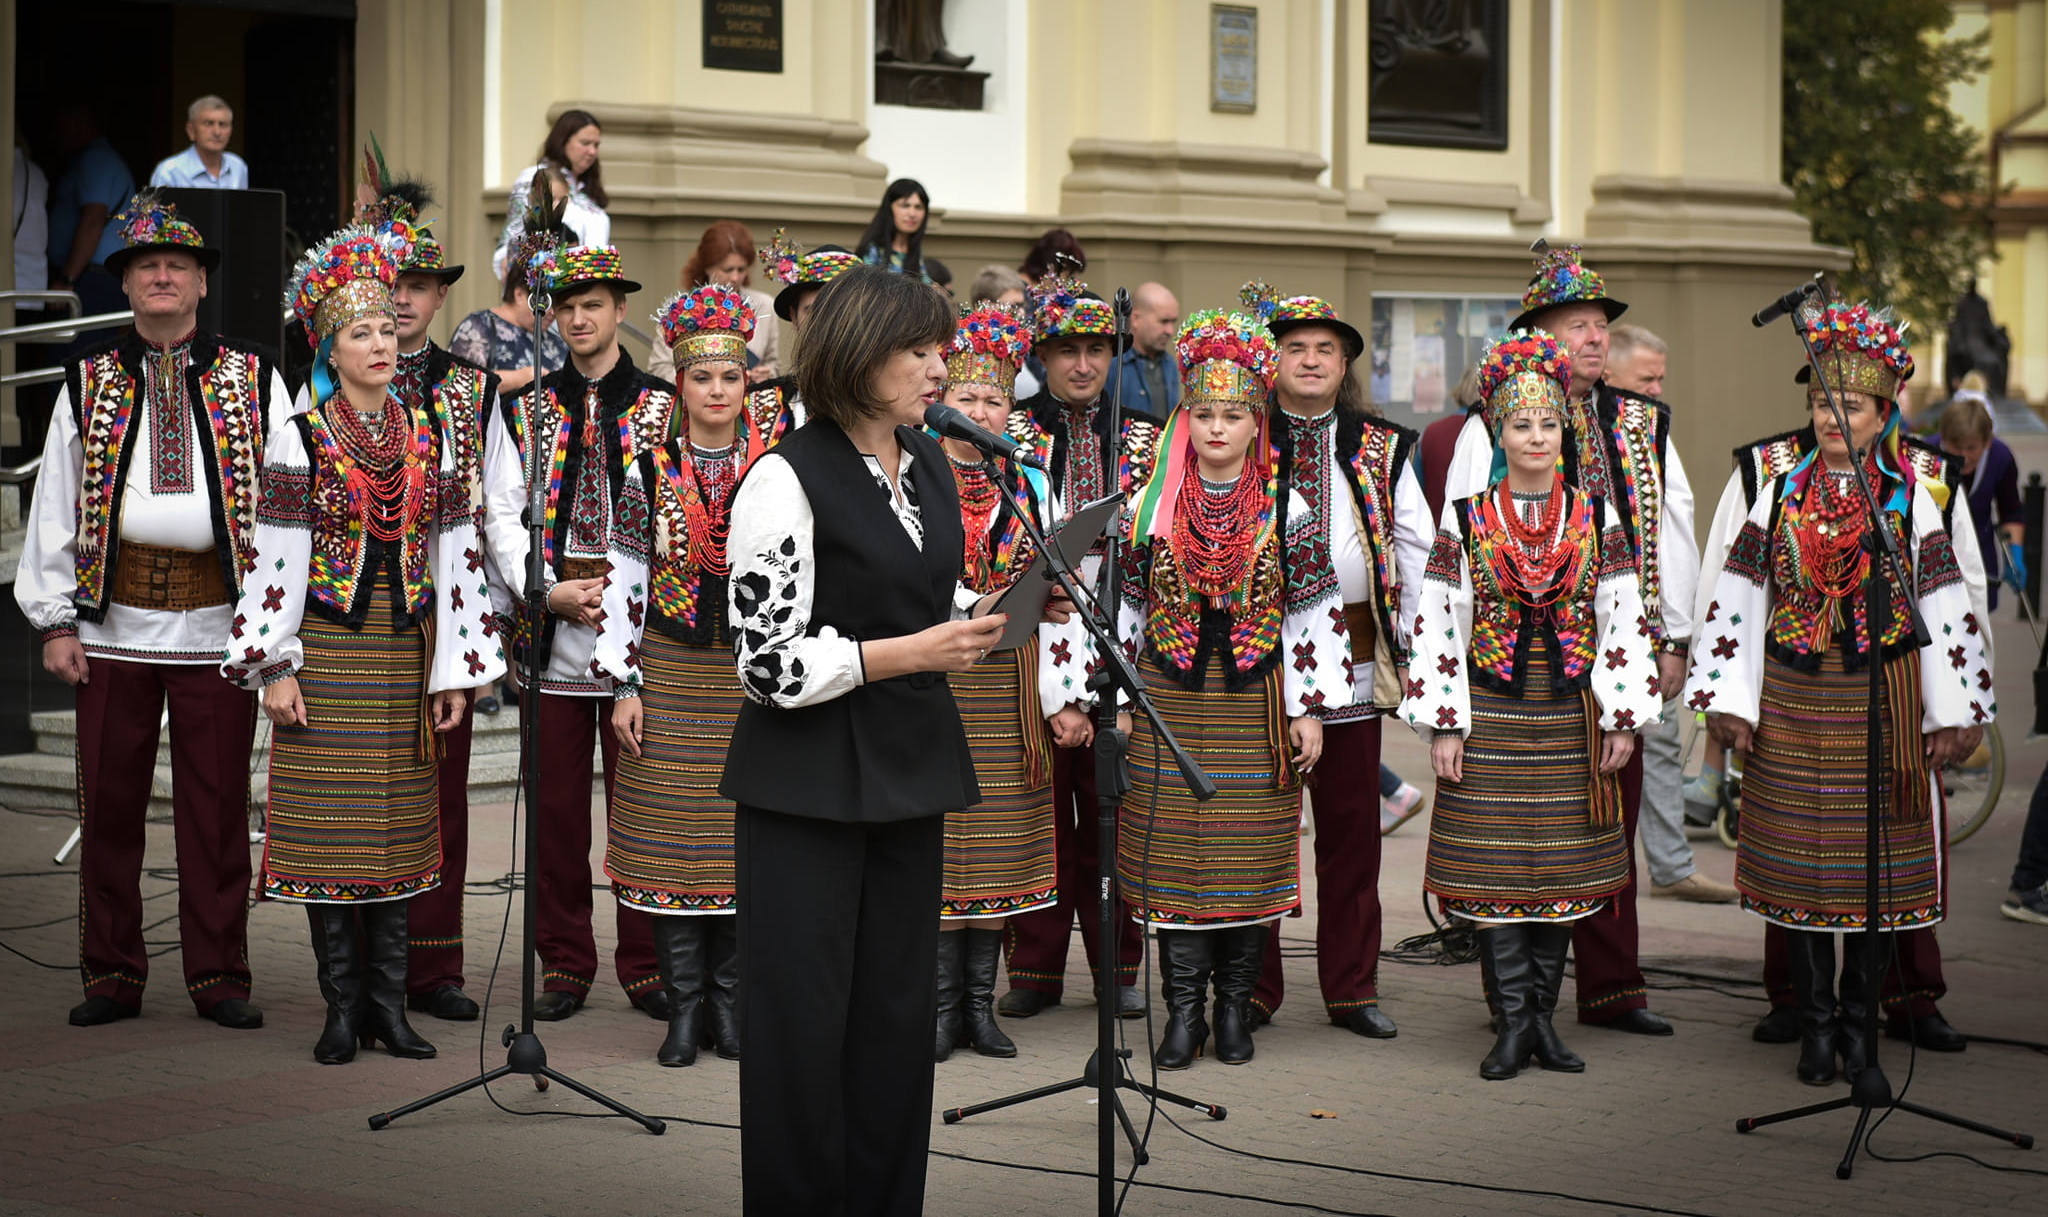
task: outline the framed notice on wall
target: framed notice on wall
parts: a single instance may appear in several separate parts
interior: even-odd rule
[[[1374,408],[1391,421],[1417,429],[1464,407],[1457,399],[1457,388],[1466,371],[1478,361],[1491,339],[1506,331],[1508,322],[1521,312],[1519,299],[1511,297],[1469,297],[1423,293],[1375,294],[1372,299],[1368,393]]]
[[[702,63],[704,68],[774,73],[783,72],[783,0],[702,0]]]
[[[1234,113],[1252,113],[1256,110],[1257,87],[1257,10],[1237,5],[1211,4],[1212,77],[1211,111]]]

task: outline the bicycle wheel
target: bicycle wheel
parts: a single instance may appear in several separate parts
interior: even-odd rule
[[[1737,848],[1739,833],[1740,801],[1742,781],[1742,771],[1731,766],[1722,783],[1720,799],[1715,820],[1716,834],[1724,846],[1732,850]]]
[[[2005,750],[1998,724],[1994,722],[1987,727],[1983,747],[1964,763],[1944,769],[1942,781],[1947,798],[1947,843],[1952,846],[1964,841],[1979,830],[1995,810],[2005,779]]]

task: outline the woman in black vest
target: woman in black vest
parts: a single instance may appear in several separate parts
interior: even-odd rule
[[[734,730],[720,791],[735,801],[739,933],[749,972],[741,1058],[742,1171],[746,1212],[917,1213],[922,1210],[933,1073],[934,959],[945,814],[979,801],[967,740],[944,673],[966,671],[1000,638],[1004,619],[959,585],[964,531],[945,453],[917,427],[925,407],[941,400],[953,313],[943,297],[915,279],[865,267],[848,270],[821,290],[805,330],[797,381],[811,419],[752,465],[732,502],[730,605],[740,679],[748,698]]]

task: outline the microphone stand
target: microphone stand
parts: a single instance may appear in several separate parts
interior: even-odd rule
[[[551,1079],[659,1136],[666,1130],[663,1120],[647,1116],[551,1067],[535,1028],[535,998],[539,848],[537,830],[539,793],[538,702],[543,667],[541,643],[547,615],[545,583],[546,481],[552,461],[543,461],[537,427],[525,427],[527,505],[522,514],[529,538],[523,612],[528,645],[524,663],[520,730],[522,797],[524,802],[522,912],[523,935],[520,1025],[505,1027],[500,1039],[507,1050],[505,1064],[398,1108],[369,1117],[369,1128],[380,1131],[396,1119],[515,1073],[532,1076],[536,1090],[545,1091]],[[534,283],[528,299],[533,313],[533,378],[526,393],[535,405],[527,417],[538,421],[538,396],[543,390],[542,343],[551,296],[546,284]]]
[[[1221,1122],[1228,1109],[1139,1082],[1129,1070],[1130,1049],[1118,1047],[1115,1027],[1119,997],[1115,886],[1117,811],[1130,782],[1124,761],[1127,741],[1116,728],[1118,689],[1150,724],[1160,744],[1170,752],[1190,793],[1200,802],[1215,797],[1216,787],[1166,726],[1114,633],[1120,527],[1109,529],[1093,602],[1079,592],[1079,579],[1057,548],[1048,544],[1021,492],[1010,491],[988,459],[991,476],[1048,562],[1049,572],[1071,601],[1104,663],[1087,683],[1097,696],[1095,746],[1098,830],[1096,957],[1103,975],[1097,1013],[1097,1042],[1079,1077],[940,1113],[948,1126],[967,1117],[1087,1087],[1097,1090],[1098,1213],[1110,1217],[1116,1212],[1115,1127],[1120,1124],[1138,1165],[1150,1161],[1118,1092],[1127,1088],[1150,1100],[1172,1102]],[[1111,466],[1121,491],[1122,410],[1120,376],[1111,388],[1108,439]],[[1131,299],[1121,287],[1114,298],[1118,353],[1127,345]]]
[[[1852,450],[1854,480],[1868,520],[1862,545],[1874,558],[1864,589],[1868,683],[1865,720],[1867,777],[1866,790],[1864,925],[1851,944],[1845,934],[1844,949],[1862,951],[1867,991],[1864,995],[1865,1065],[1852,1081],[1850,1096],[1736,1121],[1736,1130],[1743,1134],[1768,1125],[1853,1107],[1859,1110],[1848,1146],[1835,1172],[1838,1179],[1851,1178],[1856,1151],[1865,1144],[1867,1126],[1875,1109],[1892,1108],[2012,1143],[2025,1150],[2033,1147],[2033,1136],[2015,1133],[1895,1097],[1879,1062],[1879,1000],[1883,968],[1883,933],[1879,927],[1879,891],[1880,823],[1889,810],[1888,768],[1884,760],[1881,704],[1883,660],[1878,642],[1893,625],[1892,586],[1908,590],[1903,597],[1914,651],[1930,645],[1930,637],[1912,592],[1899,540],[1887,526],[1863,467],[1868,450]],[[1792,322],[1806,352],[1813,382],[1820,385],[1845,443],[1852,434],[1841,405],[1821,371],[1819,356],[1804,318],[1795,310]],[[1918,723],[1900,723],[1894,729],[1917,732]]]

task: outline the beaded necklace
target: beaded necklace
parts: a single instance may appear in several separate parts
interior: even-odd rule
[[[736,442],[719,449],[707,449],[690,444],[689,475],[681,488],[690,565],[701,573],[724,576],[731,572],[727,544],[731,527],[730,502],[738,481],[737,458],[740,446]]]
[[[363,414],[343,399],[336,400],[338,408],[329,414],[339,449],[347,460],[346,483],[351,498],[361,506],[366,531],[381,541],[394,542],[406,536],[424,508],[427,481],[422,454],[424,446],[413,433],[405,406],[393,395],[385,395],[380,423],[373,433]]]
[[[1498,588],[1528,608],[1539,609],[1553,604],[1577,586],[1584,558],[1584,547],[1560,527],[1565,497],[1562,478],[1554,480],[1544,507],[1534,522],[1524,521],[1514,496],[1504,481],[1495,489],[1495,514],[1501,518],[1509,543],[1487,546],[1486,558]]]
[[[1169,539],[1171,553],[1190,591],[1209,599],[1227,598],[1243,586],[1253,558],[1258,522],[1264,506],[1262,488],[1255,478],[1241,475],[1225,486],[1199,478],[1184,479],[1180,489]]]

